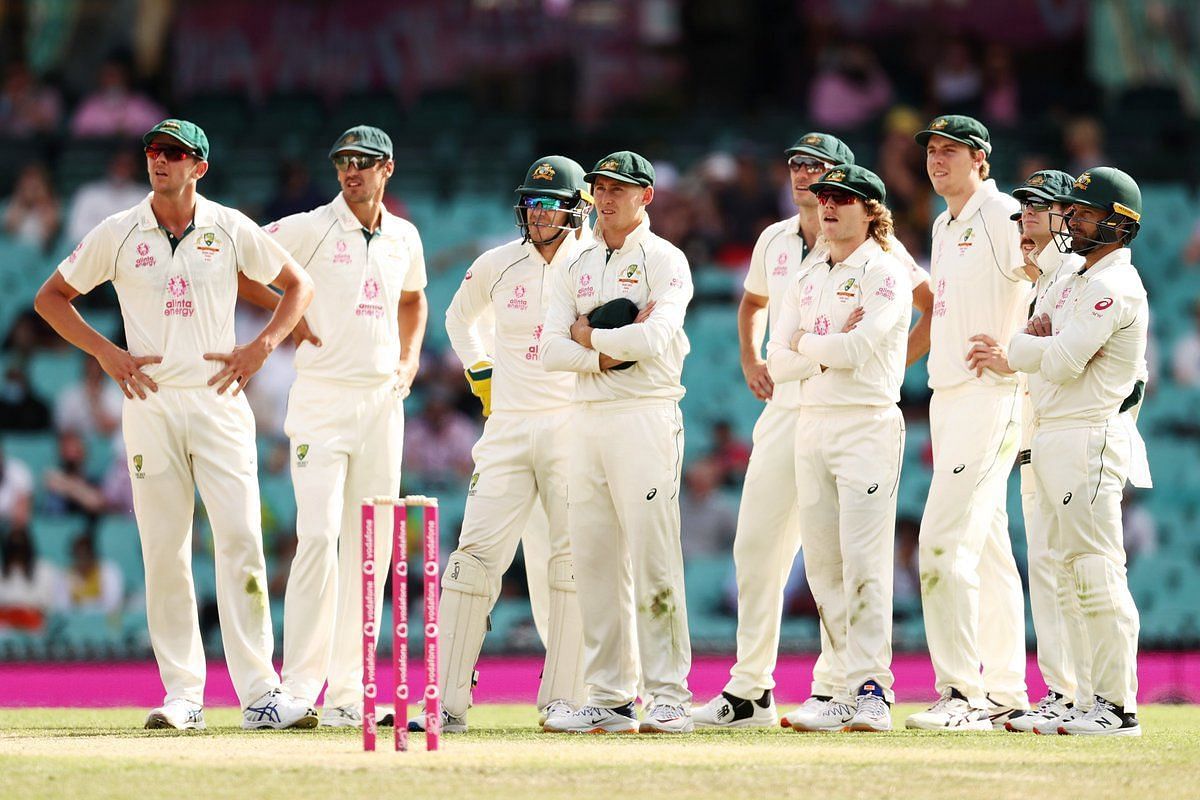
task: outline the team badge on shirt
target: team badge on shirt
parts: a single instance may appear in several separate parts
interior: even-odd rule
[[[299,444],[296,449],[297,467],[302,468],[309,466],[307,461],[306,461],[309,450],[309,444]]]
[[[857,292],[854,288],[856,283],[856,278],[849,278],[839,289],[836,294],[841,302],[847,302],[857,296]]]
[[[198,237],[196,248],[205,262],[211,262],[216,255],[220,253],[222,244],[221,240],[212,232],[205,232]]]
[[[467,494],[470,496],[475,496],[477,487],[480,477],[480,473],[475,472],[471,477]]]
[[[144,479],[145,476],[143,470],[144,460],[142,454],[136,454],[132,457],[132,461],[135,471],[135,477],[139,479]]]
[[[960,256],[964,255],[974,242],[970,241],[974,238],[974,232],[973,227],[968,227],[964,232],[957,244],[958,251]]]

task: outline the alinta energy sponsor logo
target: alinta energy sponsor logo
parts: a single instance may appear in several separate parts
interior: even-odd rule
[[[525,357],[527,361],[538,361],[540,358],[539,346],[540,348],[540,340],[543,330],[543,326],[538,324],[533,331],[534,344],[527,347]]]
[[[528,302],[525,298],[527,291],[525,285],[519,284],[513,288],[513,297],[508,301],[507,306],[508,309],[520,311],[526,311],[528,307]]]
[[[577,298],[593,297],[595,294],[595,288],[591,284],[592,280],[590,274],[585,273],[580,277],[579,282],[580,287],[577,291]]]
[[[154,267],[157,261],[154,256],[150,255],[150,248],[148,244],[144,242],[140,242],[136,246],[137,257],[134,263],[135,269]]]
[[[819,336],[824,336],[829,333],[831,326],[831,322],[828,316],[822,314],[817,317],[813,325],[813,333]]]
[[[772,273],[776,277],[786,277],[788,270],[788,257],[787,253],[780,253]]]
[[[81,240],[76,246],[67,259],[69,263],[73,264],[77,259],[80,253],[84,246],[84,241]]]
[[[356,316],[378,318],[383,318],[383,308],[382,304],[375,302],[378,298],[380,293],[380,286],[377,280],[373,278],[367,278],[363,284],[361,292],[362,296],[366,302],[360,302],[355,311]]]
[[[883,297],[889,301],[894,299],[895,295],[895,278],[886,275],[882,286],[877,289],[876,295]]]
[[[348,245],[346,241],[338,239],[335,244],[335,252],[333,259],[333,264],[351,264],[351,257],[348,251]]]
[[[164,309],[164,316],[191,317],[194,313],[194,306],[192,301],[186,298],[191,286],[182,275],[175,275],[168,280],[167,289],[170,297],[166,302]]]
[[[946,315],[947,311],[947,307],[945,299],[946,283],[944,279],[940,279],[937,284],[935,301],[933,309],[933,317],[942,317]]]

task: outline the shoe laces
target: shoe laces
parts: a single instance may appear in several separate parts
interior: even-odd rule
[[[888,707],[886,702],[883,698],[873,694],[865,694],[858,697],[858,705],[856,713],[864,714],[873,717],[882,717],[888,715]]]
[[[1100,717],[1103,713],[1109,713],[1116,714],[1116,705],[1101,697],[1096,696],[1094,705],[1088,711],[1081,715],[1080,720],[1093,721]]]
[[[684,714],[682,706],[667,704],[661,704],[656,706],[651,712],[650,716],[658,721],[667,722],[683,718]]]
[[[838,701],[829,701],[823,715],[842,718],[854,714],[855,708],[849,704]]]
[[[950,690],[946,690],[941,696],[928,710],[930,712],[945,712],[951,702],[955,701],[958,698],[954,698]]]

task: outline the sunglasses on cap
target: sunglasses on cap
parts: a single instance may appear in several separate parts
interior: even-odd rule
[[[850,205],[861,198],[854,194],[849,192],[826,189],[815,193],[819,203],[824,205],[831,204],[839,206],[845,206]]]
[[[830,169],[831,165],[818,159],[809,157],[805,157],[797,155],[789,159],[788,165],[796,169],[803,169],[810,173],[818,173],[822,174]]]
[[[544,196],[522,196],[519,201],[520,207],[527,209],[560,210],[569,210],[570,207],[567,201],[559,198]]]
[[[178,162],[190,157],[195,157],[196,155],[193,151],[172,145],[156,144],[145,145],[144,152],[149,159],[156,160],[160,155],[170,162]]]
[[[333,156],[331,160],[339,171],[345,171],[352,165],[361,170],[368,170],[373,168],[385,160],[382,156],[362,154],[338,154]]]
[[[1022,210],[1028,209],[1037,212],[1041,212],[1048,211],[1052,204],[1048,201],[1037,199],[1026,199],[1020,201],[1020,206]]]

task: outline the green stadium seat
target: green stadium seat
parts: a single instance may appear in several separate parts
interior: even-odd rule
[[[97,552],[99,557],[113,561],[121,570],[124,577],[127,595],[143,590],[145,577],[139,535],[136,522],[131,516],[119,515],[110,515],[103,518],[97,530]]]
[[[29,379],[35,394],[52,406],[55,399],[64,388],[71,386],[83,378],[83,360],[86,356],[80,351],[74,348],[56,351],[37,351],[29,362]]]
[[[86,530],[86,519],[75,516],[51,516],[44,514],[35,514],[31,523],[31,533],[35,550],[39,556],[62,568],[70,566],[72,543]]]

